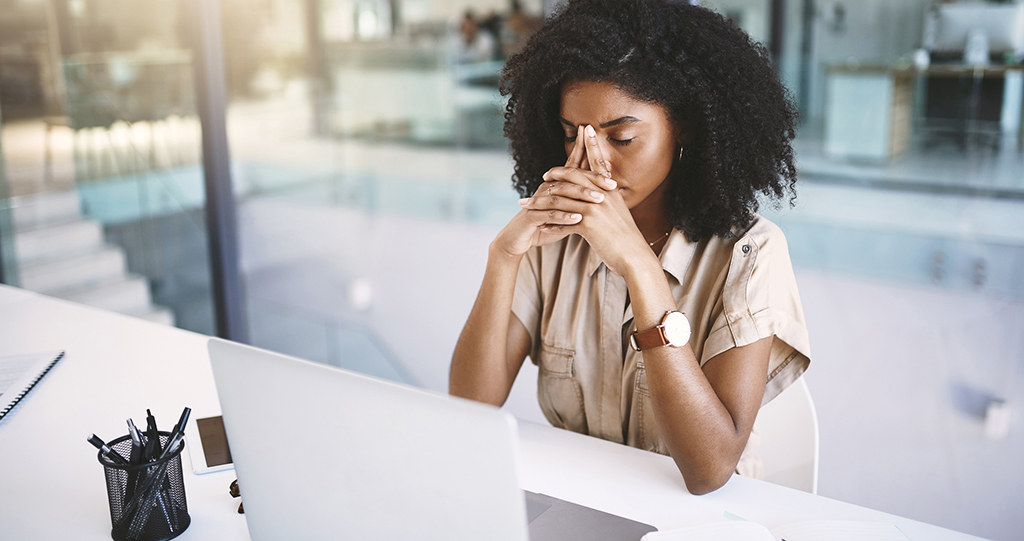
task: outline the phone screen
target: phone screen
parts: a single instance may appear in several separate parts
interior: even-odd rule
[[[213,467],[232,463],[232,458],[221,416],[199,419],[196,421],[207,467]]]

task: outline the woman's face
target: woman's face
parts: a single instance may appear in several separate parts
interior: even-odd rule
[[[560,122],[564,129],[566,154],[570,154],[576,141],[578,125],[592,125],[596,132],[598,144],[604,158],[609,164],[609,169],[628,208],[647,211],[664,212],[663,199],[668,187],[667,177],[678,154],[681,132],[672,124],[667,110],[659,104],[639,100],[613,84],[605,82],[577,81],[564,84],[561,93]]]

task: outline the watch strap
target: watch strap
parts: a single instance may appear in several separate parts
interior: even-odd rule
[[[664,346],[670,344],[663,331],[664,327],[659,324],[653,328],[643,331],[637,331],[632,334],[630,343],[634,350],[640,351]]]

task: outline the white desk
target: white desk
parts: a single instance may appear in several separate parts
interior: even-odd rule
[[[146,408],[151,408],[163,427],[171,427],[185,405],[193,408],[196,415],[219,410],[204,336],[0,286],[0,355],[63,349],[67,354],[14,411],[0,422],[0,536],[4,539],[109,539],[110,525],[102,467],[96,461],[96,451],[84,440],[93,431],[106,440],[125,434],[127,417],[143,420]],[[907,519],[749,479],[735,476],[722,489],[705,496],[689,495],[673,462],[667,457],[544,426],[521,424],[522,458],[522,487],[648,523],[664,529],[724,520],[726,511],[770,527],[811,519],[836,519],[892,522],[914,540],[973,539],[969,536]],[[192,524],[179,540],[248,540],[244,516],[236,514],[237,502],[226,492],[234,471],[193,476],[184,453],[185,484]]]

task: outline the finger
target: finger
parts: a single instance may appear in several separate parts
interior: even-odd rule
[[[598,198],[592,194],[589,198],[591,200],[582,200],[563,197],[554,194],[550,196],[542,194],[529,198],[520,199],[519,202],[520,207],[525,210],[538,210],[542,211],[551,210],[559,210],[569,212],[580,212],[585,213],[591,210],[593,205],[599,203],[593,200]],[[608,197],[606,195],[596,190],[592,190],[603,196]]]
[[[532,198],[525,198],[520,200],[520,205],[526,208],[531,200],[547,198],[552,199],[559,197],[592,203],[602,203],[606,197],[604,192],[593,187],[574,183],[555,180],[551,180],[542,184]]]
[[[543,197],[537,198],[526,199],[519,202],[519,206],[524,210],[530,212],[565,212],[585,214],[594,210],[593,203],[562,198],[548,198]]]
[[[603,175],[594,172],[581,169],[564,167],[555,167],[546,172],[542,178],[547,182],[559,180],[573,183],[590,188],[598,188],[606,190],[611,190],[617,188],[617,183],[612,179]],[[541,188],[547,188],[545,183]]]
[[[591,124],[585,127],[585,143],[590,169],[608,178],[612,177],[606,160],[604,158],[597,140],[596,132]]]
[[[547,233],[559,235],[566,235],[574,233],[582,234],[581,224],[545,224],[538,227],[543,231]]]
[[[583,126],[577,126],[577,135],[573,149],[569,156],[565,165],[567,167],[579,168],[583,157],[585,147],[584,143],[583,130]]]
[[[582,213],[562,210],[526,210],[526,217],[528,221],[538,227],[542,227],[550,225],[574,225],[580,223],[583,217]]]

